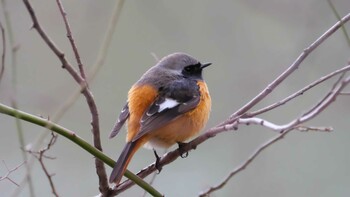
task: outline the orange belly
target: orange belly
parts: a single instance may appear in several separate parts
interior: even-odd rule
[[[200,130],[204,127],[208,120],[211,107],[211,99],[206,84],[202,81],[197,81],[200,88],[201,96],[200,102],[196,108],[177,118],[171,121],[171,122],[160,128],[150,132],[143,136],[140,140],[144,143],[148,142],[146,147],[149,148],[148,144],[154,147],[162,147],[167,148],[178,142],[183,142],[194,136],[198,134]],[[128,123],[128,130],[127,141],[131,141],[134,136],[138,133],[140,126],[139,121],[144,113],[146,108],[148,108],[144,106],[149,106],[156,96],[155,91],[150,90],[151,86],[147,86],[142,88],[144,93],[151,94],[146,98],[151,98],[146,100],[143,104],[139,104],[138,108],[134,108],[130,106],[130,110],[135,109],[135,111],[130,111],[130,115]],[[134,91],[130,90],[129,94],[133,94],[133,92],[137,92],[142,94],[139,95],[132,95],[132,98],[144,99],[146,95],[141,93],[142,91]],[[138,109],[145,109],[143,110],[136,110]]]
[[[146,147],[149,148],[148,144],[154,147],[160,147],[167,148],[178,142],[183,142],[198,134],[208,121],[210,111],[211,107],[211,100],[206,84],[199,80],[198,84],[200,88],[201,92],[201,99],[197,107],[189,112],[175,119],[168,124],[150,133],[149,142]]]

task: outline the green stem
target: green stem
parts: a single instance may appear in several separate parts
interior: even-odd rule
[[[115,161],[100,151],[83,139],[71,131],[46,119],[41,118],[30,114],[10,107],[0,103],[0,113],[9,115],[22,120],[47,128],[52,131],[60,135],[65,137],[84,149],[97,158],[101,160],[105,163],[111,167],[114,167]],[[124,175],[131,180],[144,189],[152,195],[161,197],[162,195],[154,188],[136,175],[131,172],[127,170]]]

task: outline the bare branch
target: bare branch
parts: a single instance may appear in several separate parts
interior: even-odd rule
[[[7,173],[3,176],[0,176],[0,181],[7,180],[11,182],[17,186],[19,186],[16,182],[11,179],[10,176],[13,172],[20,168],[21,166],[25,164],[25,162],[22,163],[12,169],[9,169],[6,164],[4,160],[3,163],[6,169],[7,169]]]
[[[229,173],[229,175],[222,181],[218,184],[209,188],[205,191],[201,192],[199,196],[202,197],[209,196],[209,194],[222,188],[227,184],[230,179],[238,173],[245,169],[261,152],[276,142],[280,140],[292,130],[293,129],[290,129],[279,135],[271,139],[267,142],[259,147],[248,159],[235,169]]]
[[[33,23],[33,28],[36,29],[39,34],[44,41],[54,53],[62,63],[62,68],[66,69],[72,76],[76,82],[80,85],[81,85],[82,91],[84,91],[86,87],[86,83],[84,79],[80,77],[78,73],[77,72],[66,59],[64,53],[59,50],[58,48],[45,32],[39,23],[33,8],[29,2],[28,0],[23,0],[24,3],[32,19]]]
[[[106,29],[106,34],[104,37],[103,42],[99,50],[99,52],[96,61],[90,70],[88,79],[90,83],[94,78],[104,63],[107,55],[109,47],[112,42],[113,34],[115,30],[120,17],[121,12],[125,2],[125,0],[118,0],[120,1],[116,2],[114,9],[113,7],[112,15],[108,24],[107,31]]]
[[[29,151],[28,152],[33,154],[38,160],[45,174],[48,179],[53,195],[57,197],[59,196],[55,188],[52,178],[53,175],[54,177],[54,174],[50,174],[47,169],[44,163],[43,158],[48,158],[55,159],[52,157],[46,156],[45,153],[47,151],[54,145],[57,140],[58,135],[52,132],[51,134],[52,136],[49,142],[46,147],[37,152]]]
[[[148,183],[150,184],[148,185],[153,185],[153,184],[157,177],[158,173],[160,173],[160,172],[159,170],[157,174],[157,172],[154,172],[150,179]],[[148,193],[146,192],[148,191],[144,191],[143,195],[142,196],[142,197],[146,197]],[[167,150],[164,150],[163,154],[165,154]],[[158,152],[153,152],[156,154],[157,154],[158,157],[158,154],[156,153]]]
[[[298,68],[305,58],[325,40],[336,31],[341,26],[350,19],[350,13],[324,34],[317,40],[307,48],[304,51],[291,66],[264,89],[264,90],[248,103],[236,112],[226,121],[211,129],[188,144],[184,149],[190,150],[195,149],[197,145],[203,142],[219,133],[226,131],[237,129],[238,124],[250,121],[253,123],[258,123],[273,129],[278,130],[282,133],[278,137],[286,135],[290,131],[302,123],[311,119],[318,115],[320,113],[334,101],[348,83],[348,78],[335,85],[331,92],[314,107],[294,121],[284,125],[278,125],[259,119],[247,118],[247,112],[254,106],[269,94],[285,79]],[[97,109],[91,94],[87,86],[87,83],[83,76],[83,74],[79,75],[65,58],[64,55],[47,36],[40,26],[36,18],[35,14],[28,1],[24,0],[24,1],[33,21],[33,26],[56,55],[62,63],[62,67],[67,70],[80,85],[83,93],[87,100],[93,117],[92,124],[94,136],[94,143],[97,148],[99,141],[99,126]],[[100,180],[100,185],[102,193],[108,190],[108,182],[107,187],[103,186],[105,171],[102,162],[102,167],[98,165],[98,160],[96,160],[96,167]],[[160,161],[160,165],[169,163],[176,159],[179,155],[177,149],[165,155]],[[64,11],[62,7],[61,13],[65,21],[66,20]],[[65,25],[69,27],[68,21]],[[100,169],[102,170],[102,174],[100,174]],[[103,150],[101,146],[99,150]],[[56,1],[60,4],[59,0]],[[305,87],[310,89],[311,87]]]
[[[67,33],[67,36],[69,40],[75,56],[79,69],[81,77],[86,80],[86,77],[83,64],[82,64],[80,56],[77,48],[72,34],[71,31],[69,23],[67,19],[67,15],[64,9],[60,0],[56,0],[58,6],[61,14],[63,18],[65,25]]]
[[[278,125],[276,124],[260,118],[254,117],[252,118],[242,118],[237,120],[237,123],[240,124],[244,124],[249,125],[253,124],[262,126],[270,129],[277,132],[281,133],[285,131],[290,129],[294,129],[305,132],[306,131],[321,131],[328,132],[333,131],[333,128],[329,127],[314,127],[299,125],[301,124],[297,125],[298,122],[302,123],[300,121],[300,120],[290,122],[290,123],[283,125]]]
[[[209,194],[220,189],[225,186],[230,179],[239,172],[245,169],[262,151],[276,142],[280,140],[288,133],[297,127],[299,127],[298,125],[307,121],[311,119],[322,112],[325,108],[335,101],[336,98],[339,94],[350,82],[350,76],[339,83],[336,87],[331,90],[331,94],[327,94],[324,99],[321,100],[321,103],[317,103],[315,107],[311,108],[308,113],[302,115],[298,118],[285,125],[278,126],[272,123],[256,118],[243,119],[239,119],[238,123],[239,122],[244,123],[248,123],[259,124],[277,131],[281,131],[281,134],[273,138],[264,144],[259,147],[245,162],[235,169],[229,173],[229,174],[225,179],[215,186],[210,187],[199,195],[200,197],[209,196]]]
[[[303,88],[291,95],[282,100],[275,103],[259,110],[252,112],[246,113],[245,117],[251,117],[264,113],[282,105],[286,104],[286,103],[295,98],[302,95],[307,91],[321,83],[331,78],[336,75],[340,74],[341,73],[342,74],[339,78],[338,80],[342,78],[345,74],[346,72],[350,70],[350,65],[348,65],[344,67],[326,75],[322,77]]]
[[[93,138],[94,146],[102,152],[102,147],[100,137],[100,133],[98,111],[93,96],[88,87],[85,79],[83,79],[71,65],[67,60],[64,55],[58,48],[51,40],[47,35],[40,25],[37,18],[32,6],[31,5],[28,0],[23,0],[24,3],[32,19],[33,23],[33,28],[35,28],[41,37],[62,63],[62,67],[67,70],[70,74],[80,86],[82,93],[85,97],[91,113],[92,117],[92,122],[91,122],[93,134]],[[103,162],[96,158],[95,161],[96,171],[99,178],[99,182],[100,190],[103,194],[107,194],[109,190],[109,184],[108,186],[107,176]]]
[[[238,124],[237,120],[241,118],[247,118],[249,114],[245,113],[249,110],[263,99],[291,74],[295,71],[310,53],[312,52],[344,24],[350,20],[350,13],[349,13],[329,29],[301,53],[297,59],[279,76],[272,82],[261,92],[245,105],[233,114],[227,120],[208,130],[203,134],[188,143],[186,146],[182,147],[182,151],[189,151],[196,148],[198,145],[222,132],[238,129]],[[342,86],[334,85],[338,88],[332,90],[329,95],[324,96],[324,101],[322,101],[317,104],[323,107],[315,107],[310,110],[310,114],[303,114],[302,116],[279,128],[281,133],[282,137],[291,130],[302,123],[307,121],[323,111],[335,98],[346,85],[343,79]],[[179,156],[179,149],[166,153],[159,161],[159,167],[166,165],[177,159]],[[344,76],[345,71],[349,69],[347,65],[346,67],[329,74],[305,88],[302,92],[319,84],[331,77],[340,73]],[[113,190],[112,196],[122,192],[131,187],[134,183],[128,180],[126,180],[118,186],[118,188]],[[154,162],[137,173],[137,175],[142,178],[147,176],[156,170]],[[297,96],[292,96],[291,100]],[[258,155],[262,150],[257,153]]]
[[[330,132],[334,130],[332,127],[316,127],[306,126],[300,125],[296,127],[295,128],[295,129],[300,131],[302,132],[315,131],[320,132],[318,131],[323,132]]]
[[[15,37],[12,29],[12,25],[8,11],[6,0],[1,0],[1,6],[3,7],[4,15],[5,26],[7,31],[7,36],[11,49],[11,65],[10,65],[12,77],[11,76],[12,86],[12,92],[13,90],[11,101],[11,106],[16,109],[18,109],[17,98],[16,100],[17,86],[17,53],[19,49],[20,44],[15,44]],[[29,190],[29,196],[34,197],[35,193],[33,183],[31,176],[31,173],[26,152],[22,150],[22,156],[24,161],[26,161],[25,166],[26,170],[26,174],[24,177],[28,184]],[[16,117],[15,123],[18,136],[19,143],[21,147],[25,147],[25,140],[22,127],[20,120]],[[4,48],[3,59],[2,58],[3,68],[0,72],[0,84],[1,82],[2,74],[4,74],[5,66],[5,53],[6,49]],[[3,42],[5,48],[6,42],[4,33],[3,32]],[[17,190],[19,190],[23,187],[18,187]]]
[[[5,60],[6,50],[6,46],[5,31],[3,26],[1,22],[0,23],[1,34],[2,40],[2,44],[3,42],[2,49],[1,61],[0,70],[0,84],[4,73],[5,67]]]
[[[108,49],[110,45],[112,42],[113,35],[116,29],[116,26],[123,7],[125,1],[123,0],[119,0],[119,1],[115,3],[115,7],[112,12],[112,15],[108,24],[108,27],[99,51],[98,57],[97,57],[96,61],[92,67],[89,72],[90,74],[88,77],[89,82],[91,82],[98,72],[98,71],[102,66],[104,62],[107,55]],[[68,98],[64,104],[60,107],[58,112],[52,116],[52,122],[57,122],[63,115],[66,111],[68,109],[73,105],[81,93],[81,88],[79,88],[72,94],[70,98]],[[48,132],[43,132],[39,137],[34,144],[35,147],[38,147],[42,142],[45,138],[47,136]],[[28,182],[24,178],[21,182],[21,186]],[[19,192],[18,188],[12,196],[17,196]],[[29,162],[29,164],[33,164],[32,158]],[[49,129],[51,128],[46,128]]]
[[[242,107],[240,109],[230,116],[230,119],[221,124],[221,125],[234,122],[235,121],[235,117],[239,116],[245,113],[258,103],[268,95],[282,82],[296,70],[308,55],[312,52],[329,37],[347,22],[350,20],[350,13],[349,13],[345,16],[339,21],[329,29],[315,41],[310,45],[306,48],[303,51],[295,61],[279,76],[272,82],[262,91],[255,97],[252,100]]]
[[[341,18],[341,17],[338,12],[336,8],[335,7],[335,6],[331,0],[327,0],[328,3],[336,17],[340,22]],[[350,45],[350,38],[345,27],[344,27],[342,23],[342,30],[348,45],[349,47]]]

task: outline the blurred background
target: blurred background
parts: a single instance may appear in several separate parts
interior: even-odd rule
[[[109,132],[125,102],[128,89],[146,70],[156,62],[152,53],[160,58],[170,53],[180,51],[188,53],[203,62],[213,62],[212,66],[205,70],[204,76],[211,92],[213,104],[211,116],[207,128],[212,127],[224,120],[256,95],[291,64],[304,49],[334,24],[338,21],[326,0],[289,1],[285,0],[185,1],[138,1],[132,0],[125,3],[112,39],[105,63],[90,86],[99,109],[102,142],[105,153],[116,159],[124,145],[125,129],[113,140],[108,139]],[[294,131],[262,153],[247,169],[237,175],[222,189],[211,196],[346,196],[350,195],[349,117],[350,108],[349,97],[342,96],[320,115],[305,125],[318,126],[331,126],[335,129],[332,133],[318,132],[302,132]],[[61,68],[61,64],[34,30],[28,13],[21,1],[8,0],[6,8],[10,14],[15,42],[19,49],[17,55],[17,91],[12,85],[12,73],[9,42],[5,74],[0,84],[0,103],[10,105],[12,97],[16,99],[20,109],[32,114],[49,117],[57,112],[78,87],[69,74]],[[243,162],[263,143],[276,135],[272,130],[253,126],[240,126],[238,130],[224,133],[202,144],[185,159],[179,159],[165,167],[153,184],[165,196],[197,196],[199,192],[219,182],[233,169]],[[44,161],[50,173],[54,173],[53,180],[60,196],[93,196],[99,194],[93,156],[63,137],[59,137],[57,142],[47,154],[57,159]],[[116,1],[62,0],[83,62],[87,71],[95,62]],[[340,29],[328,39],[302,63],[301,67],[254,109],[260,108],[280,100],[326,74],[347,64],[350,50],[343,33]],[[31,0],[42,27],[75,66],[75,60],[67,38],[63,22],[55,1]],[[328,92],[335,80],[333,79],[299,97],[286,105],[260,116],[277,124],[285,124],[304,112]],[[14,118],[0,114],[0,177],[7,172],[4,162],[10,169],[23,162]],[[91,142],[90,113],[82,95],[58,123],[74,131],[83,138]],[[36,196],[51,196],[51,191],[48,181],[37,161],[31,171]],[[136,172],[154,161],[153,151],[143,149],[136,154],[129,167],[131,171]],[[34,143],[44,128],[22,121],[26,144]],[[341,17],[350,12],[350,0],[332,0]],[[10,196],[17,187],[9,181],[1,181],[0,186],[0,196]],[[26,168],[22,167],[9,176],[14,181],[18,183],[24,178]],[[140,188],[134,187],[120,196],[140,196],[144,193]],[[25,187],[19,196],[29,196],[28,187]],[[0,21],[4,24],[4,7],[1,6]],[[106,167],[109,174],[112,168]],[[350,32],[349,24],[345,25]]]

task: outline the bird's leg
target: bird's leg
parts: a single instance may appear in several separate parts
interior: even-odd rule
[[[156,158],[155,164],[155,168],[158,170],[158,174],[161,172],[162,168],[162,166],[160,166],[160,165],[159,161],[160,163],[160,158],[155,149],[153,149],[154,154]]]
[[[192,146],[191,145],[190,143],[178,142],[177,143],[179,147],[178,149],[180,157],[182,158],[186,158],[188,155],[188,151],[186,151],[186,146],[190,146],[188,145]],[[197,147],[192,147],[192,149],[194,149]]]

